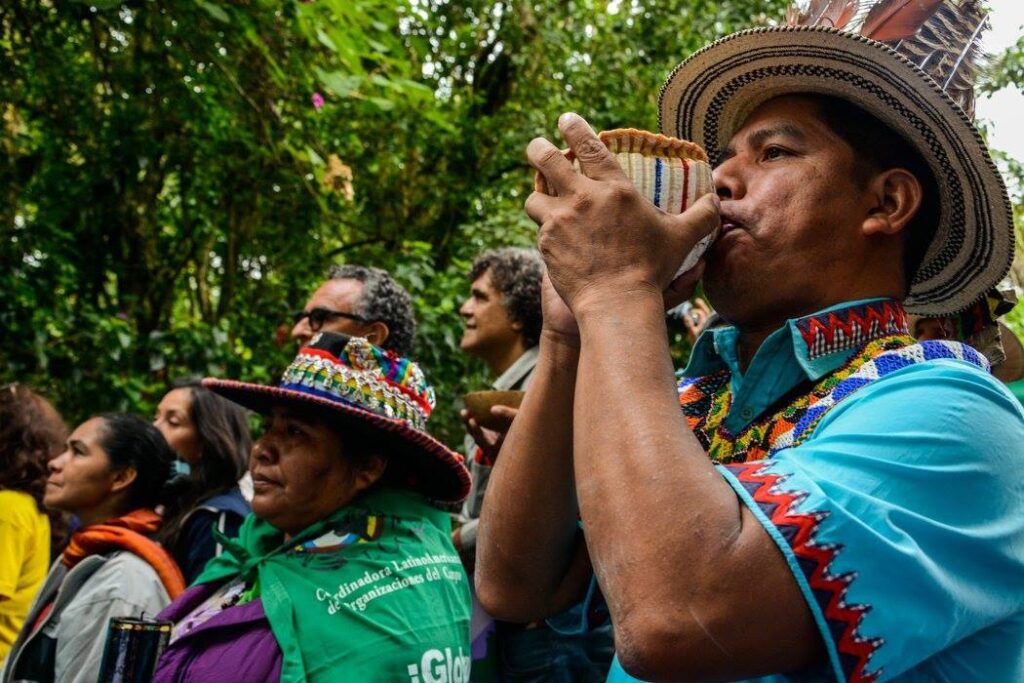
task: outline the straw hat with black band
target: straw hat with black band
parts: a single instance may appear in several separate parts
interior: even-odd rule
[[[794,2],[788,26],[747,30],[722,38],[685,60],[671,73],[660,94],[660,125],[664,134],[694,141],[706,149],[713,163],[747,118],[761,103],[786,94],[819,94],[842,98],[866,110],[908,141],[929,165],[938,184],[939,223],[922,261],[913,276],[905,305],[908,311],[922,315],[948,315],[967,308],[1008,273],[1014,250],[1014,226],[1006,186],[973,122],[973,83],[979,49],[978,37],[988,21],[977,0],[926,0],[869,2],[852,0]]]

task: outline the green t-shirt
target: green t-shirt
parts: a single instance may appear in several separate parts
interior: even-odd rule
[[[469,628],[471,606],[468,579],[450,539],[450,517],[414,492],[384,488],[366,495],[283,544],[281,532],[252,514],[245,520],[238,539],[224,539],[225,553],[211,561],[196,582],[205,583],[239,577],[251,584],[258,581],[265,613],[283,654],[282,682],[338,680],[340,671],[358,672],[361,680],[445,681],[458,683],[469,680],[470,657]]]

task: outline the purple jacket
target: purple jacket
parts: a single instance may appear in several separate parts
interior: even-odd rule
[[[218,614],[169,646],[161,656],[154,678],[154,683],[199,682],[216,681],[221,683],[279,681],[282,663],[282,654],[266,618],[261,600],[257,599],[243,605],[231,607]],[[219,588],[219,584],[202,584],[190,587],[159,614],[157,618],[177,622],[185,617]]]

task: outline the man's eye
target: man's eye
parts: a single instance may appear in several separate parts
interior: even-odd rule
[[[287,425],[286,431],[289,436],[303,436],[305,433],[300,427],[293,425]]]
[[[764,154],[764,158],[768,160],[779,158],[789,155],[785,149],[778,147],[773,147],[765,148]]]

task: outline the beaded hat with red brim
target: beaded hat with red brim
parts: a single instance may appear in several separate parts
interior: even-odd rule
[[[426,424],[435,404],[435,394],[416,363],[372,345],[367,339],[323,331],[312,338],[287,368],[277,387],[213,378],[203,379],[203,386],[238,404],[265,415],[275,407],[289,407],[302,414],[315,416],[378,443],[391,458],[388,468],[396,471],[401,485],[419,492],[439,504],[457,503],[469,495],[470,479],[463,457],[427,433]]]
[[[980,50],[977,43],[987,21],[984,7],[976,0],[794,0],[787,26],[743,31],[718,40],[681,63],[670,75],[659,96],[662,133],[696,142],[707,150],[713,163],[719,163],[725,146],[757,107],[776,97],[795,94],[820,94],[848,100],[871,114],[911,143],[931,169],[938,186],[939,221],[922,262],[913,276],[904,305],[909,312],[921,315],[949,315],[968,308],[1007,274],[1014,251],[1015,232],[1007,189],[973,120],[974,84]]]

